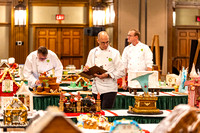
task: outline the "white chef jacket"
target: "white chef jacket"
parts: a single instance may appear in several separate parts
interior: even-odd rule
[[[106,50],[102,50],[98,47],[95,48],[90,51],[87,59],[86,66],[93,67],[91,66],[95,66],[95,65],[100,67],[100,66],[104,67],[102,68],[108,71],[107,72],[110,76],[112,78],[107,78],[101,79],[97,78],[97,77],[93,79],[92,92],[96,94],[99,92],[101,94],[111,92],[117,92],[118,88],[117,81],[117,79],[122,77],[125,76],[125,72],[122,61],[120,57],[120,55],[119,51],[109,46],[108,47]]]
[[[55,71],[55,77],[57,77],[57,81],[55,82],[60,83],[61,81],[63,68],[62,64],[56,54],[50,50],[48,50],[48,54],[46,59],[44,61],[40,61],[38,57],[37,56],[37,50],[31,53],[27,56],[26,61],[24,67],[23,73],[26,80],[27,78],[28,82],[28,85],[30,88],[35,87],[35,81],[39,79],[40,73],[45,72],[49,70],[54,69]]]
[[[147,45],[140,42],[135,46],[131,44],[125,47],[125,48],[122,55],[122,60],[124,64],[124,67],[127,68],[128,71],[146,71],[147,69],[147,67],[152,68],[153,63],[152,59],[153,61],[153,55],[150,49]]]

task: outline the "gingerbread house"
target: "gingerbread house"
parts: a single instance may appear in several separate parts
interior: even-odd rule
[[[193,107],[196,106],[194,107],[199,107],[200,109],[199,103],[200,105],[200,96],[199,91],[200,93],[200,86],[199,88],[200,84],[200,77],[196,78],[194,78],[191,80],[185,82],[185,86],[188,86],[188,104]]]
[[[77,96],[74,95],[72,96],[68,99],[67,100],[62,92],[60,95],[60,101],[59,105],[60,111],[64,111],[66,113],[82,113],[97,112],[101,112],[101,105],[100,94],[97,94],[97,99],[96,101],[93,97],[87,96],[83,98],[79,95],[81,94],[79,92]]]
[[[29,133],[57,133],[55,132],[64,133],[68,132],[75,133],[81,133],[81,131],[76,127],[74,122],[72,120],[68,118],[64,118],[64,113],[59,111],[57,107],[48,107],[47,112],[45,114],[34,121],[32,123],[27,129],[26,132]]]
[[[77,86],[78,86],[80,83],[82,87],[86,81],[86,83],[89,81],[82,77],[79,77],[75,82]]]
[[[28,112],[29,110],[32,114],[33,110],[33,93],[29,90],[28,86],[24,85],[26,84],[24,83],[23,82],[20,88],[17,92],[17,94],[16,92],[17,96],[28,109]]]
[[[182,133],[180,132],[189,133],[199,133],[200,131],[200,123],[199,116],[196,112],[196,109],[191,107],[190,106],[181,104],[181,105],[176,106],[172,112],[158,124],[158,126],[154,129],[153,133]]]
[[[177,80],[179,76],[175,74],[167,74],[166,77],[166,84],[167,82],[168,86],[172,86],[176,85]]]
[[[10,67],[6,62],[2,62],[0,65],[0,73],[1,73],[5,70],[3,69],[10,68]]]
[[[28,108],[16,97],[14,97],[11,101],[10,100],[8,104],[7,102],[7,105],[4,110],[4,114],[3,119],[4,117],[3,121],[4,125],[27,125],[27,118],[28,114],[27,112]]]
[[[76,81],[80,76],[75,74],[71,74],[66,76],[63,78],[63,81]]]
[[[11,98],[15,95],[17,91],[20,87],[20,85],[16,82],[15,81],[12,75],[11,74],[9,69],[5,69],[3,73],[0,76],[0,93],[1,109],[3,109],[5,107],[7,102],[10,101]]]
[[[0,96],[4,96],[9,97],[10,95],[10,97],[14,96],[14,93],[15,95],[17,91],[20,87],[20,85],[16,82],[15,81],[9,70],[10,69],[5,69],[3,73],[3,74],[0,75]]]

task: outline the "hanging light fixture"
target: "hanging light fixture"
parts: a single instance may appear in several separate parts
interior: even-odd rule
[[[23,5],[23,0],[19,0],[18,3],[19,4],[14,7],[15,10],[14,13],[15,15],[14,14],[15,18],[15,25],[22,26],[26,25],[26,6]]]
[[[94,6],[93,7],[93,25],[96,26],[101,26],[105,25],[106,12],[105,8],[106,10],[106,3],[104,3],[100,0],[98,0]]]
[[[112,2],[106,9],[106,24],[110,24],[114,23],[115,17],[114,5]]]
[[[176,26],[176,12],[174,7],[173,10],[173,26]]]

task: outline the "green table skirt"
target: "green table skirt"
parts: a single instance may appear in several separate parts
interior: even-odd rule
[[[157,107],[158,108],[162,110],[166,110],[167,109],[172,110],[173,108],[179,104],[187,104],[188,102],[188,96],[160,96],[159,98],[158,96]],[[133,96],[127,96],[117,95],[117,96],[113,110],[114,109],[128,109],[130,105],[131,106],[134,106],[135,100]]]
[[[35,110],[44,110],[49,106],[58,106],[59,101],[60,97],[58,96],[42,96],[38,97],[33,97],[33,105]]]
[[[166,109],[172,110],[176,105],[181,104],[187,104],[188,102],[188,96],[159,96],[158,99],[157,104],[157,108],[161,109],[162,110],[168,110]],[[33,97],[34,109],[39,110],[44,110],[49,106],[58,106],[59,100],[59,96],[36,96],[38,97]],[[133,96],[127,96],[117,95],[113,110],[114,109],[128,109],[130,105],[131,106],[135,106],[134,105],[135,100]],[[83,97],[85,96],[84,94]]]
[[[105,116],[107,117],[109,122],[113,122],[115,120],[120,120],[124,118],[130,120],[134,120],[141,124],[155,123],[159,123],[164,117],[149,117],[135,116],[116,116],[110,117],[112,116]],[[75,118],[71,118],[73,122],[74,121],[76,123],[77,123],[77,119]]]

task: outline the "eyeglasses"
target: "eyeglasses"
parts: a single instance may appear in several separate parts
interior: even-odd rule
[[[127,35],[127,37],[131,37],[136,35]]]
[[[47,58],[39,58],[39,60],[45,60]]]
[[[105,42],[99,42],[102,44],[109,44],[109,41]]]

